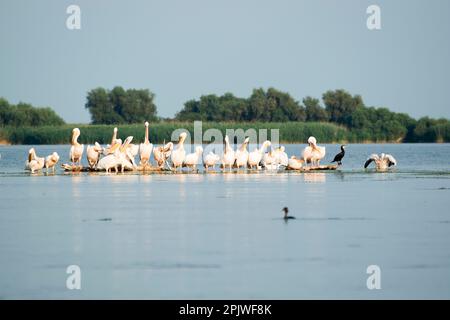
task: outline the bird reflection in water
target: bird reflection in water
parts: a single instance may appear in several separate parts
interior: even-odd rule
[[[305,182],[316,183],[322,183],[326,182],[326,174],[322,172],[306,172],[308,173],[304,173],[303,177]]]

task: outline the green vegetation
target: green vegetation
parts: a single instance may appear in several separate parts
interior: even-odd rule
[[[36,127],[4,128],[0,130],[0,135],[13,144],[67,144],[70,142],[71,132],[75,126],[81,129],[79,141],[86,144],[92,144],[96,141],[102,144],[110,143],[114,125],[83,125],[78,125],[50,126]],[[227,129],[242,129],[245,131],[248,129],[267,129],[268,139],[272,138],[270,129],[279,129],[280,139],[283,142],[301,142],[306,141],[309,136],[315,135],[320,142],[334,142],[347,140],[349,136],[348,130],[340,126],[327,123],[309,123],[299,122],[271,123],[256,122],[250,123],[220,122],[205,122],[202,126],[203,133],[210,128],[214,128],[220,130],[224,136]],[[171,135],[174,130],[182,128],[188,130],[193,137],[194,130],[194,126],[193,122],[169,122],[151,123],[149,129],[150,141],[153,143],[161,143],[170,141]],[[144,135],[144,128],[143,124],[135,124],[129,125],[118,125],[118,136],[123,139],[131,134],[134,138],[134,143],[139,143],[143,141]]]
[[[118,86],[109,91],[103,88],[97,88],[88,92],[85,107],[90,112],[93,124],[125,124],[140,123],[146,121],[156,121],[156,107],[153,101],[155,95],[147,89],[138,90],[132,89],[125,90]]]
[[[148,90],[124,89],[119,86],[109,90],[99,87],[88,92],[86,106],[92,117],[92,125],[64,125],[64,121],[49,108],[36,108],[26,104],[11,105],[4,99],[0,99],[0,139],[14,144],[56,144],[69,142],[72,128],[76,126],[81,129],[80,141],[84,143],[110,143],[113,126],[118,126],[121,139],[131,134],[135,138],[135,142],[140,142],[144,134],[143,121],[149,121],[151,142],[158,143],[170,140],[173,131],[180,128],[186,129],[193,134],[193,120],[203,120],[203,133],[210,128],[220,129],[224,135],[226,129],[267,129],[270,139],[270,129],[279,129],[280,141],[285,143],[305,142],[310,135],[314,135],[321,143],[332,142],[450,142],[450,121],[446,119],[432,119],[425,117],[417,120],[406,114],[392,112],[386,108],[366,107],[361,96],[351,94],[343,90],[327,91],[322,96],[323,107],[319,99],[307,96],[301,102],[297,101],[287,93],[272,88],[266,89],[255,89],[248,98],[236,97],[230,93],[219,96],[213,94],[202,96],[197,100],[190,100],[185,103],[183,109],[177,113],[174,120],[161,121],[157,116],[156,106],[153,102],[154,94]]]
[[[25,103],[20,103],[16,105],[10,104],[5,98],[0,98],[0,127],[9,126],[13,127],[28,126],[37,126],[50,125],[57,126],[65,124],[64,120],[60,117],[50,108],[37,108]]]
[[[285,122],[291,121],[302,122],[325,122],[343,126],[347,128],[349,132],[346,139],[350,141],[401,142],[450,142],[450,121],[446,119],[434,119],[424,118],[416,120],[406,114],[392,112],[386,108],[365,107],[362,97],[358,95],[353,96],[344,90],[327,91],[322,96],[323,108],[318,99],[308,96],[303,99],[303,105],[288,94],[269,87],[267,91],[263,89],[255,89],[249,98],[239,98],[227,93],[222,96],[211,95],[201,96],[199,100],[190,100],[185,103],[184,108],[175,116],[177,120],[191,121],[195,120],[212,121],[246,121]]]
[[[200,100],[190,100],[186,102],[184,108],[176,115],[175,119],[181,121],[190,121],[194,120],[211,121],[252,121],[275,122],[300,121],[305,121],[306,117],[304,109],[300,107],[299,103],[292,98],[289,94],[271,88],[266,91],[262,89],[255,89],[252,94],[248,99],[238,98],[231,93],[227,93],[219,97],[213,94],[200,97]]]

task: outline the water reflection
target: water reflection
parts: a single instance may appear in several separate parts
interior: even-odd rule
[[[326,182],[326,173],[320,172],[307,172],[303,174],[303,178],[305,182],[312,183],[322,183]]]

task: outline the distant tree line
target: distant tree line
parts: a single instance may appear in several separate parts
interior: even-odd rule
[[[65,124],[64,120],[59,116],[49,107],[42,108],[34,107],[32,105],[25,103],[18,103],[17,105],[11,104],[4,98],[0,98],[0,126],[10,126],[14,127],[25,126],[37,126],[52,125],[57,126]]]
[[[97,88],[88,92],[85,106],[90,112],[93,124],[125,124],[140,123],[146,121],[153,121],[157,120],[157,110],[154,101],[154,94],[147,89],[130,89],[126,90],[119,86],[115,86],[111,91],[103,88]]]
[[[206,121],[237,121],[282,122],[294,121],[307,122],[329,122],[344,126],[349,129],[359,141],[389,141],[422,142],[450,142],[450,121],[446,119],[432,119],[425,117],[417,120],[404,113],[392,112],[386,108],[366,107],[360,95],[352,95],[344,90],[327,91],[322,95],[323,107],[318,99],[308,96],[300,102],[295,100],[290,94],[271,88],[267,89],[254,89],[249,98],[239,98],[230,93],[219,96],[213,94],[201,96],[199,100],[190,100],[185,103],[183,109],[176,114],[175,119],[181,121],[201,120]]]
[[[208,122],[252,122],[255,127],[262,123],[272,123],[305,122],[318,122],[335,124],[348,131],[346,138],[350,141],[445,142],[450,142],[450,121],[446,119],[433,119],[424,117],[417,120],[404,113],[392,112],[386,108],[366,107],[361,96],[351,94],[343,90],[326,91],[320,99],[307,96],[301,102],[294,99],[290,94],[273,88],[265,89],[254,89],[248,98],[235,97],[231,92],[220,96],[212,94],[187,101],[182,109],[176,114],[174,119],[166,119],[166,122],[175,121],[191,122],[195,120],[202,120]],[[160,120],[157,116],[157,108],[154,102],[155,95],[147,89],[124,89],[117,85],[112,90],[97,88],[88,92],[85,107],[91,113],[92,124],[141,124],[145,121],[156,122]],[[57,126],[63,125],[65,121],[49,108],[37,108],[25,103],[15,105],[9,104],[7,100],[0,98],[0,127]],[[291,135],[295,126],[290,128]]]

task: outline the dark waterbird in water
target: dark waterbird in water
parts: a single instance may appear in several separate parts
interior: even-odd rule
[[[284,212],[284,219],[286,220],[290,219],[294,219],[296,218],[292,216],[288,216],[289,209],[287,208],[289,207],[285,207],[281,210]]]
[[[333,162],[332,160],[331,163],[336,162],[337,162],[338,165],[342,165],[342,159],[344,158],[345,154],[345,145],[341,145],[341,152],[335,155],[334,160],[333,158]]]

